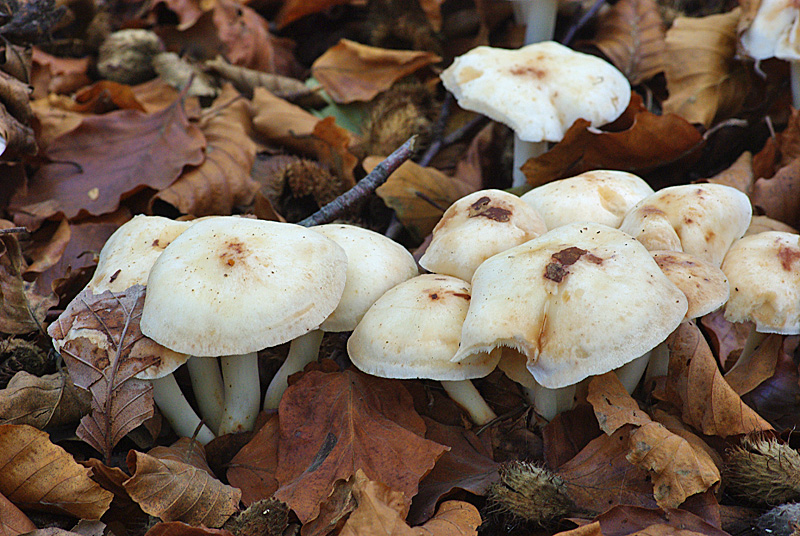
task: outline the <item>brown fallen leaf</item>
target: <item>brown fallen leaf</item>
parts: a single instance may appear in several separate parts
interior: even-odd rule
[[[700,320],[704,330],[708,334],[713,353],[717,357],[720,368],[724,371],[728,370],[733,366],[745,344],[748,335],[752,327],[752,323],[733,323],[725,320],[723,307],[716,311],[704,316]]]
[[[796,228],[800,227],[800,158],[794,160],[789,164],[781,168],[770,178],[758,178],[754,183],[751,194],[752,205],[762,209],[767,216]]]
[[[206,156],[202,164],[183,173],[173,184],[157,193],[150,202],[151,207],[156,203],[166,203],[181,213],[198,216],[231,214],[235,206],[249,204],[259,186],[249,175],[255,158],[256,146],[247,134],[250,121],[249,104],[229,84],[201,120],[199,125],[207,141]]]
[[[330,48],[312,64],[312,74],[322,85],[333,100],[340,104],[344,104],[359,101],[370,101],[379,93],[390,88],[394,82],[424,67],[440,62],[442,58],[432,53],[424,51],[395,50],[372,47],[342,38],[339,43]]]
[[[682,323],[669,340],[670,354],[669,372],[663,393],[656,393],[656,397],[670,402],[681,411],[683,421],[706,435],[715,435],[723,437],[773,429],[768,423],[744,403],[723,378],[707,343],[698,328],[693,323]]]
[[[33,531],[37,528],[29,518],[10,501],[0,493],[0,536],[16,536]]]
[[[591,535],[620,536],[630,535],[653,536],[726,536],[728,533],[714,526],[695,515],[687,511],[679,509],[660,509],[646,508],[630,505],[620,505],[612,508],[596,517],[592,524],[565,532],[558,533],[558,536],[587,536]],[[581,531],[585,527],[590,527],[589,531]]]
[[[34,45],[32,52],[32,66],[30,83],[33,88],[30,99],[37,99],[45,97],[51,93],[63,94],[68,95],[92,82],[87,74],[90,64],[90,58],[69,58],[52,56]]]
[[[730,167],[715,175],[705,180],[710,183],[720,184],[736,188],[746,194],[750,193],[755,179],[753,171],[753,155],[748,151],[744,151]]]
[[[27,267],[17,237],[11,233],[0,235],[0,332],[10,334],[25,334],[40,330],[48,309],[57,304],[58,300],[52,292],[41,292],[35,283],[30,283],[24,280],[22,276]]]
[[[279,407],[280,431],[276,477],[281,486],[274,496],[289,505],[304,524],[319,514],[319,503],[329,495],[336,480],[349,478],[360,468],[368,477],[404,493],[407,501],[417,494],[419,480],[434,467],[434,463],[448,448],[424,438],[425,424],[414,411],[412,399],[401,383],[371,376],[350,369],[342,372],[326,373],[315,371],[308,372],[285,392]]]
[[[743,396],[743,400],[775,427],[780,430],[800,428],[800,368],[793,357],[796,353],[800,340],[798,336],[785,337],[776,365],[774,374],[749,393]]]
[[[47,433],[26,425],[0,425],[0,492],[21,508],[60,513],[83,519],[99,519],[108,508],[113,497],[112,493],[103,489],[90,478],[91,471],[79,465],[65,450],[51,442]]]
[[[237,536],[226,530],[213,528],[192,526],[183,522],[176,521],[172,522],[166,522],[158,523],[147,532],[144,536]]]
[[[768,334],[766,339],[764,339],[750,359],[742,366],[737,367],[731,370],[724,376],[725,380],[737,394],[741,396],[751,391],[764,381],[773,376],[785,337],[777,334]]]
[[[276,25],[280,29],[303,17],[316,13],[322,12],[334,6],[345,4],[360,6],[366,5],[366,0],[288,0],[282,3],[281,8],[276,17]]]
[[[690,430],[686,424],[682,422],[678,416],[669,414],[659,409],[653,410],[653,420],[660,423],[671,432],[681,437],[691,444],[696,450],[705,452],[711,459],[721,472],[723,465],[723,460],[719,453],[708,445],[705,441]]]
[[[224,484],[210,475],[207,471],[184,462],[134,451],[130,451],[127,458],[127,463],[133,476],[122,485],[136,503],[147,513],[166,521],[182,521],[191,525],[203,525],[213,528],[220,528],[229,517],[237,511],[241,494],[240,490]]]
[[[543,455],[547,468],[557,468],[572,459],[594,439],[598,437],[603,433],[599,428],[593,409],[589,404],[581,403],[571,410],[561,413],[543,427],[542,432]]]
[[[73,104],[71,109],[78,112],[100,114],[119,109],[135,110],[146,112],[145,108],[137,99],[133,89],[129,86],[108,80],[101,80],[93,84],[83,88],[73,94]]]
[[[226,56],[232,64],[267,72],[275,72],[279,70],[277,64],[275,38],[269,33],[267,21],[254,10],[233,0],[216,0],[213,12],[213,20],[217,30],[218,37],[227,47]]]
[[[642,426],[652,421],[645,412],[641,410],[636,402],[627,392],[614,371],[602,375],[593,377],[589,384],[587,400],[593,407],[599,426],[606,434],[610,435],[626,424]]]
[[[741,109],[751,84],[746,66],[736,58],[737,35],[736,31],[740,10],[735,9],[726,13],[698,18],[678,17],[667,32],[666,43],[666,67],[665,72],[669,97],[663,104],[665,112],[677,114],[691,123],[700,123],[707,127],[714,123],[732,116]]]
[[[311,135],[319,119],[300,107],[276,96],[265,89],[256,87],[254,91],[252,106],[253,110],[253,126],[256,131],[270,141],[281,144],[296,150],[304,150],[301,140]]]
[[[599,18],[597,35],[591,41],[626,77],[633,86],[653,77],[664,70],[665,34],[664,25],[655,0],[621,0]]]
[[[21,370],[15,374],[5,389],[0,390],[0,424],[26,424],[42,430],[48,426],[61,426],[76,422],[90,410],[90,397],[87,392],[76,388],[70,377],[63,371],[38,377]]]
[[[159,4],[163,4],[178,17],[177,29],[181,31],[185,30],[193,26],[204,13],[210,11],[213,7],[215,2],[211,1],[161,0],[157,0],[152,4],[151,9],[155,9]]]
[[[276,413],[256,433],[248,444],[238,451],[229,464],[226,476],[230,484],[242,490],[242,501],[246,507],[259,500],[268,498],[278,489],[279,485],[275,475],[278,463],[279,422]]]
[[[96,215],[110,213],[118,208],[121,200],[147,186],[158,190],[171,184],[180,174],[184,166],[200,164],[203,160],[204,136],[197,127],[189,123],[181,101],[177,100],[169,107],[158,113],[146,114],[133,110],[123,110],[86,118],[78,127],[53,141],[48,147],[46,155],[52,162],[40,168],[30,182],[27,193],[16,195],[12,202],[14,212],[24,211],[31,205],[55,199],[57,206],[52,210],[62,212],[69,218],[88,213]]]

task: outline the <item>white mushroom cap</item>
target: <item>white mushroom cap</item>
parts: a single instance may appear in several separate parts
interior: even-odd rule
[[[458,380],[478,378],[488,375],[495,367],[499,358],[499,352],[494,355],[476,353],[460,363],[450,362],[458,348],[462,325],[470,303],[470,285],[465,281],[449,276],[434,274],[424,274],[403,282],[387,292],[369,309],[348,340],[347,346],[350,357],[356,367],[369,374],[389,378],[422,378],[438,380]]]
[[[337,306],[345,285],[347,258],[344,250],[333,241],[315,231],[293,224],[233,217],[215,217],[196,223],[172,242],[155,262],[148,278],[147,291],[141,322],[142,333],[176,351],[199,356],[238,355],[281,344],[318,327]]]
[[[447,209],[433,230],[432,241],[419,261],[421,266],[431,272],[453,276],[469,281],[477,267],[485,260],[495,254],[539,236],[547,230],[539,214],[515,195],[499,190],[490,189],[475,192],[458,200]]]
[[[734,243],[721,266],[730,281],[731,295],[725,309],[725,319],[731,322],[754,321],[757,332],[790,335],[800,334],[800,235],[776,231],[770,231],[745,237]]]
[[[527,356],[529,369],[538,383],[548,388],[558,388],[577,383],[584,378],[613,370],[641,356],[661,342],[681,323],[688,308],[686,297],[661,271],[647,250],[632,237],[615,229],[596,223],[575,223],[560,227],[524,244],[512,248],[485,261],[474,274],[472,299],[462,332],[461,347],[453,360],[470,359],[474,353],[485,353],[502,346],[514,348]]]
[[[619,229],[637,238],[649,251],[662,250],[685,251],[718,267],[732,243],[743,236],[749,225],[753,213],[748,196],[735,188],[723,185],[706,183],[668,187],[658,191],[637,203],[625,217]]]
[[[798,231],[789,225],[764,215],[758,216],[754,215],[746,232],[745,236],[768,231],[780,231],[798,235]]]
[[[440,76],[445,86],[455,97],[462,108],[481,113],[512,128],[521,140],[531,142],[548,141],[559,142],[569,127],[578,119],[590,121],[593,126],[601,126],[619,117],[626,108],[630,99],[630,86],[625,76],[609,63],[597,57],[577,52],[552,41],[546,41],[511,50],[480,46],[457,58]]]
[[[787,60],[800,60],[800,43],[797,38],[797,31],[800,15],[800,7],[792,0],[762,0],[752,21],[741,20],[739,29],[741,46],[745,53],[756,60],[762,60],[774,57]]]
[[[584,221],[599,223],[616,228],[620,225],[625,215],[637,202],[654,193],[653,189],[641,178],[631,173],[609,170],[594,170],[572,177],[551,182],[537,187],[522,195],[521,199],[534,208],[543,218],[549,230],[570,223]]]
[[[686,314],[686,319],[698,318],[716,310],[726,303],[730,294],[729,284],[727,278],[721,269],[688,253],[673,251],[652,251],[653,257],[665,275],[686,295],[688,302],[688,310]]]
[[[313,227],[313,229],[334,241],[345,250],[348,259],[346,282],[340,302],[336,308],[320,327],[323,331],[338,332],[353,330],[371,305],[382,295],[397,284],[418,275],[417,264],[413,257],[404,247],[383,235],[357,226],[340,224],[328,224]]]

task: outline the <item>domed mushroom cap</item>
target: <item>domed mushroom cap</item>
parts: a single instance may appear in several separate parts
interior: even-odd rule
[[[381,296],[367,312],[348,340],[347,347],[351,359],[356,367],[369,374],[389,378],[422,378],[438,380],[460,380],[487,376],[496,366],[499,356],[478,353],[459,363],[450,362],[458,348],[462,325],[470,303],[470,285],[465,281],[445,275],[424,274],[399,284]]]
[[[754,321],[757,332],[790,335],[800,334],[800,235],[776,231],[770,231],[745,237],[734,243],[721,266],[730,281],[731,295],[725,309],[725,319],[731,322]]]
[[[345,250],[348,259],[346,282],[341,299],[336,308],[320,327],[323,331],[336,332],[353,330],[371,305],[387,291],[396,285],[418,274],[417,265],[413,257],[404,247],[383,235],[357,226],[340,224],[328,224],[313,227],[313,229],[334,241]]]
[[[431,243],[419,261],[421,266],[431,272],[453,276],[469,281],[476,268],[485,260],[493,255],[534,238],[546,232],[545,224],[537,212],[515,195],[499,190],[488,189],[475,192],[458,200],[447,209],[433,231]]]
[[[787,60],[800,60],[800,44],[797,38],[797,27],[800,16],[800,9],[795,2],[787,0],[761,0],[754,16],[750,21],[745,16],[740,19],[738,31],[740,38],[741,47],[747,55],[757,60],[762,60],[774,57]]]
[[[577,52],[555,42],[546,41],[511,50],[480,46],[457,58],[440,76],[446,88],[453,93],[462,108],[481,113],[512,128],[521,140],[530,142],[547,141],[559,142],[569,127],[578,119],[589,120],[593,126],[600,126],[617,118],[626,108],[630,99],[630,86],[624,75],[610,64],[597,57]]]
[[[100,253],[97,267],[93,276],[87,287],[97,295],[107,290],[116,293],[138,284],[144,285],[154,262],[167,246],[179,235],[191,226],[193,222],[177,221],[157,216],[137,215],[117,229],[107,240]]]
[[[170,349],[198,356],[211,356],[243,354],[286,342],[315,328],[336,308],[345,286],[347,258],[343,249],[324,235],[298,225],[234,217],[215,217],[196,223],[172,242],[155,262],[148,278],[147,291],[141,322],[142,332]]]
[[[688,310],[686,314],[686,319],[692,319],[700,317],[712,312],[724,305],[729,298],[730,290],[727,278],[721,269],[709,263],[684,252],[670,251],[652,251],[653,258],[666,276],[684,293],[688,301]]]
[[[687,298],[661,271],[647,250],[632,237],[615,229],[595,223],[574,223],[560,227],[524,244],[512,248],[485,261],[474,274],[471,305],[463,326],[461,346],[453,360],[469,359],[476,352],[487,353],[500,346],[511,347],[527,356],[529,369],[538,383],[549,388],[558,388],[573,384],[589,376],[609,372],[644,354],[666,338],[682,321],[687,310]]]
[[[608,170],[594,170],[572,177],[551,182],[537,187],[522,195],[521,199],[534,208],[542,217],[549,230],[570,223],[583,221],[599,223],[615,228],[619,227],[625,215],[637,202],[654,193],[653,189],[641,178],[631,173]]]
[[[758,234],[762,232],[773,231],[777,231],[786,232],[792,234],[798,234],[798,231],[789,225],[785,223],[763,215],[760,216],[754,215],[751,220],[750,224],[745,234],[747,236],[754,234]]]
[[[732,243],[743,236],[749,225],[753,212],[747,195],[732,187],[708,183],[668,187],[658,191],[637,203],[625,217],[619,229],[635,237],[650,251],[661,250],[684,251],[713,264],[718,267]]]

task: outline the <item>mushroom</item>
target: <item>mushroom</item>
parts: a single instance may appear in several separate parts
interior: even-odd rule
[[[667,187],[643,199],[632,208],[625,217],[619,229],[635,237],[649,250],[684,251],[719,267],[726,252],[733,242],[743,236],[749,225],[753,213],[748,196],[733,187],[717,184],[705,183]]]
[[[512,0],[512,4],[514,11],[516,22],[525,26],[525,31],[524,44],[530,44],[553,39],[558,8],[558,0]]]
[[[483,261],[495,254],[534,238],[546,232],[546,227],[538,213],[515,195],[499,190],[490,189],[477,191],[454,202],[445,212],[433,230],[431,243],[419,261],[420,265],[431,272],[453,276],[467,281],[471,280],[474,271]]]
[[[408,379],[417,378],[439,380],[450,397],[467,412],[476,424],[485,424],[496,417],[469,379],[487,376],[496,367],[500,352],[488,353],[476,352],[460,362],[450,361],[458,348],[462,324],[470,302],[470,285],[465,281],[447,275],[423,274],[408,280],[390,289],[371,306],[347,341],[348,353],[354,365],[362,371],[379,377]]]
[[[292,341],[288,356],[271,381],[267,389],[264,402],[264,410],[276,409],[287,386],[287,378],[292,374],[301,370],[309,363],[316,360],[324,332],[337,332],[352,331],[372,304],[385,292],[397,284],[418,274],[417,266],[413,257],[404,247],[381,234],[357,226],[341,224],[326,224],[311,228],[334,241],[345,251],[348,260],[345,286],[340,300],[336,308],[324,321],[319,328],[300,336]]]
[[[534,402],[537,411],[548,419],[556,414],[553,395],[545,390],[569,387],[588,377],[617,369],[623,383],[632,392],[646,364],[647,353],[670,334],[683,319],[688,307],[686,297],[661,271],[647,250],[629,235],[605,225],[593,223],[573,223],[552,230],[537,238],[493,256],[477,268],[472,280],[472,298],[461,334],[461,346],[452,360],[456,363],[506,347],[526,356],[528,369],[539,385]]]
[[[546,41],[511,50],[483,46],[475,48],[458,58],[439,76],[446,88],[453,93],[462,108],[481,113],[512,128],[515,133],[515,146],[513,186],[526,184],[526,178],[519,169],[527,160],[546,151],[548,141],[559,142],[570,126],[578,119],[586,119],[593,126],[601,126],[619,117],[628,105],[631,92],[628,79],[612,65],[597,57],[577,52],[552,41]]]
[[[317,232],[297,225],[236,217],[213,217],[196,223],[172,242],[154,263],[147,281],[148,290],[141,319],[142,332],[161,344],[175,351],[196,356],[220,356],[225,388],[225,405],[219,430],[221,434],[251,429],[261,404],[257,351],[289,341],[314,329],[336,308],[345,285],[346,254],[336,243]]]
[[[570,223],[584,221],[599,223],[612,227],[618,228],[627,212],[641,200],[655,192],[642,178],[630,173],[610,170],[593,170],[576,176],[555,181],[536,187],[519,197],[536,210],[542,217],[549,230]]]
[[[742,366],[748,362],[756,349],[770,332],[789,336],[800,334],[800,235],[777,231],[769,231],[744,237],[733,244],[722,263],[722,269],[728,278],[731,286],[731,294],[725,308],[724,318],[731,322],[754,322],[741,354],[733,368]]]

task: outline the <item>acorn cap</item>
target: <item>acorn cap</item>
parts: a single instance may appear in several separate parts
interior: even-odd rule
[[[332,332],[352,331],[372,304],[387,291],[396,285],[418,274],[417,264],[413,257],[404,247],[383,235],[354,225],[336,224],[314,226],[312,229],[331,239],[344,249],[348,259],[346,282],[342,296],[336,308],[320,326],[323,331]]]
[[[593,170],[576,176],[547,183],[532,189],[520,198],[534,208],[543,218],[549,230],[573,222],[588,221],[618,228],[625,215],[637,202],[654,193],[653,189],[640,177],[627,172],[607,170]]]
[[[742,237],[750,224],[752,209],[747,195],[732,187],[717,184],[705,183],[669,187],[658,191],[637,203],[625,217],[619,229],[635,237],[650,251],[661,250],[684,251],[719,267],[731,243]]]
[[[495,367],[500,354],[491,355],[477,353],[460,363],[450,362],[458,347],[462,324],[470,302],[470,284],[464,281],[447,275],[424,274],[399,284],[381,296],[367,312],[348,340],[347,349],[353,364],[365,373],[387,378],[422,378],[438,380],[458,380],[478,378],[488,375]]]
[[[500,190],[488,189],[475,192],[458,200],[447,209],[433,230],[431,243],[419,261],[421,266],[431,272],[448,275],[469,281],[477,267],[484,261],[495,254],[539,236],[547,230],[541,216],[532,208],[515,195]]]
[[[537,382],[548,388],[558,388],[574,384],[589,376],[605,373],[641,356],[661,342],[681,323],[688,308],[686,297],[661,271],[647,250],[630,236],[615,229],[597,223],[574,223],[560,227],[524,244],[512,248],[485,261],[474,273],[472,300],[463,326],[460,349],[454,357],[455,362],[470,359],[474,353],[485,353],[502,346],[511,347],[527,356],[527,365]]]
[[[800,334],[800,235],[776,231],[770,231],[745,237],[735,242],[728,252],[722,265],[722,270],[729,279],[731,294],[725,309],[724,318],[731,322],[755,322],[757,332],[790,335]]]
[[[141,320],[142,333],[173,350],[198,356],[213,356],[242,354],[284,343],[318,327],[337,306],[345,285],[347,257],[343,249],[325,236],[299,225],[235,217],[214,217],[196,223],[172,242],[155,262],[148,278],[146,297]]]
[[[728,300],[730,293],[729,283],[723,271],[719,268],[688,253],[672,251],[652,251],[653,257],[662,271],[684,294],[687,298],[688,302],[687,320],[701,317],[718,309]]]
[[[609,63],[595,56],[576,52],[553,41],[545,41],[510,50],[480,46],[457,58],[440,76],[445,86],[455,97],[462,108],[481,113],[512,128],[521,140],[531,142],[548,141],[559,142],[569,127],[578,119],[590,121],[593,126],[601,126],[619,117],[628,105],[631,92],[629,82],[622,73]]]

